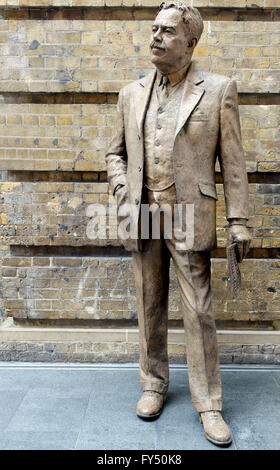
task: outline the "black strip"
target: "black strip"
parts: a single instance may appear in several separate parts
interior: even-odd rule
[[[247,258],[254,259],[279,259],[280,257],[280,247],[278,248],[254,248],[250,249]],[[226,258],[226,248],[217,248],[211,252],[211,257],[215,259],[216,258],[220,259],[222,258]]]
[[[40,182],[44,181],[49,182],[82,182],[86,183],[91,182],[107,182],[107,175],[106,171],[72,171],[61,171],[57,170],[47,171],[11,170],[2,170],[0,173],[2,182],[8,181],[25,182]],[[264,185],[257,189],[263,193],[279,192],[279,187],[265,187],[265,185],[280,185],[280,172],[253,172],[248,174],[248,178],[249,184],[257,184]],[[221,173],[216,173],[216,184],[223,184],[223,178]]]
[[[60,104],[117,104],[118,93],[114,92],[101,93],[81,92],[82,93],[74,92],[41,93],[23,92],[0,92],[0,104]],[[244,105],[280,105],[280,93],[239,93],[239,104]]]
[[[140,20],[142,21],[154,19],[158,11],[158,7],[106,7],[101,7],[9,7],[0,9],[0,14],[4,20]],[[269,8],[242,8],[222,7],[218,8],[214,7],[202,7],[198,9],[202,16],[203,20],[236,21],[278,21],[280,17],[280,13],[279,8],[275,7]]]
[[[280,105],[280,93],[242,93],[242,92],[238,94],[238,100],[240,105]]]
[[[249,184],[259,184],[272,185],[270,184],[276,185],[280,184],[280,173],[278,172],[250,172],[252,173],[248,173],[248,180]],[[218,184],[222,184],[223,182],[223,178],[221,173],[216,173],[216,183]],[[268,192],[272,192],[271,187]]]
[[[216,321],[215,319],[216,327],[219,330],[224,330],[241,329],[239,330],[250,329],[255,330],[256,334],[259,330],[273,330],[273,320],[248,321],[244,320],[245,321],[239,320],[221,320],[217,319]]]
[[[118,93],[113,92],[111,93],[96,93],[84,92],[80,93],[74,92],[40,93],[24,92],[0,92],[1,103],[10,104],[80,104],[104,104],[106,103],[113,104],[117,103]],[[279,104],[280,102],[280,93],[279,95]]]
[[[122,319],[118,320],[110,319],[99,320],[77,319],[46,319],[18,318],[14,318],[13,323],[17,326],[61,327],[82,327],[103,328],[116,328],[137,327],[138,323],[137,320],[128,320]],[[261,329],[264,330],[272,330],[273,328],[272,321],[255,321],[221,320],[216,320],[216,328],[220,330],[231,330],[236,328],[241,329],[252,329],[257,331]],[[183,328],[183,320],[168,320],[168,326],[171,328]]]
[[[0,181],[31,182],[66,182],[87,183],[91,182],[94,183],[103,182],[107,182],[107,175],[106,171],[72,171],[58,171],[54,170],[50,171],[40,171],[18,170],[6,170],[5,173],[7,173]],[[0,173],[1,176],[1,170]]]
[[[58,256],[69,257],[97,257],[95,256],[104,257],[118,257],[120,256],[131,257],[131,254],[125,251],[125,249],[118,246],[107,246],[103,247],[97,246],[80,246],[76,247],[70,246],[36,246],[10,245],[10,252],[12,256],[17,256],[34,257]]]
[[[10,245],[10,252],[11,256],[38,257],[54,256],[57,257],[113,257],[131,257],[131,253],[127,252],[119,246],[111,246],[109,245],[104,247],[88,245],[90,246],[80,246],[76,247],[70,246],[50,246],[46,245],[40,246],[28,245],[30,246],[16,245]],[[280,247],[278,248],[252,248],[249,252],[247,258],[266,259],[280,259]],[[214,259],[226,259],[226,248],[218,248],[212,251],[211,256]]]
[[[52,327],[80,327],[109,328],[116,328],[137,327],[137,320],[128,320],[122,319],[116,320],[106,319],[102,320],[80,319],[43,319],[21,318],[14,318],[13,323],[17,326],[29,326]]]

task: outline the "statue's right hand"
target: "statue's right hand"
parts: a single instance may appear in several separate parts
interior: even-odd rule
[[[115,193],[115,197],[117,202],[118,211],[120,207],[125,201],[126,203],[127,197],[127,186],[125,185],[123,185],[118,188],[117,189]]]

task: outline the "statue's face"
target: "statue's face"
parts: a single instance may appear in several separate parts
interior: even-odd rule
[[[169,73],[180,69],[186,62],[187,57],[193,50],[194,46],[190,47],[191,39],[186,32],[186,27],[184,23],[180,12],[173,8],[161,10],[155,19],[152,29],[151,44],[150,42],[151,59],[152,63],[161,71]]]

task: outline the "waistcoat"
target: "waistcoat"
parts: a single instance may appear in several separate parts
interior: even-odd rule
[[[184,84],[184,79],[179,84],[170,88],[170,92],[168,96],[161,92],[159,87],[155,81],[146,115],[144,126],[144,156],[145,154],[144,179],[145,185],[150,189],[156,191],[164,190],[174,184],[173,155],[173,145],[177,122],[177,118],[181,102]]]

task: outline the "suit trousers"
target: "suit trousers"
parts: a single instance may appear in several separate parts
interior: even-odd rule
[[[135,279],[138,315],[140,356],[139,360],[140,374],[140,380],[143,391],[152,390],[163,394],[167,393],[169,382],[169,372],[167,347],[169,270],[171,256],[173,261],[178,281],[184,325],[190,391],[193,404],[197,412],[222,409],[222,393],[215,322],[211,309],[211,293],[210,280],[211,260],[209,251],[197,252],[177,249],[175,238],[164,238],[162,217],[160,223],[160,238],[153,240],[151,236],[146,240],[142,240],[143,252],[133,253],[132,261]],[[160,208],[162,204],[169,204],[173,206],[176,202],[175,185],[163,191],[157,192],[144,189],[144,201],[154,208]]]

